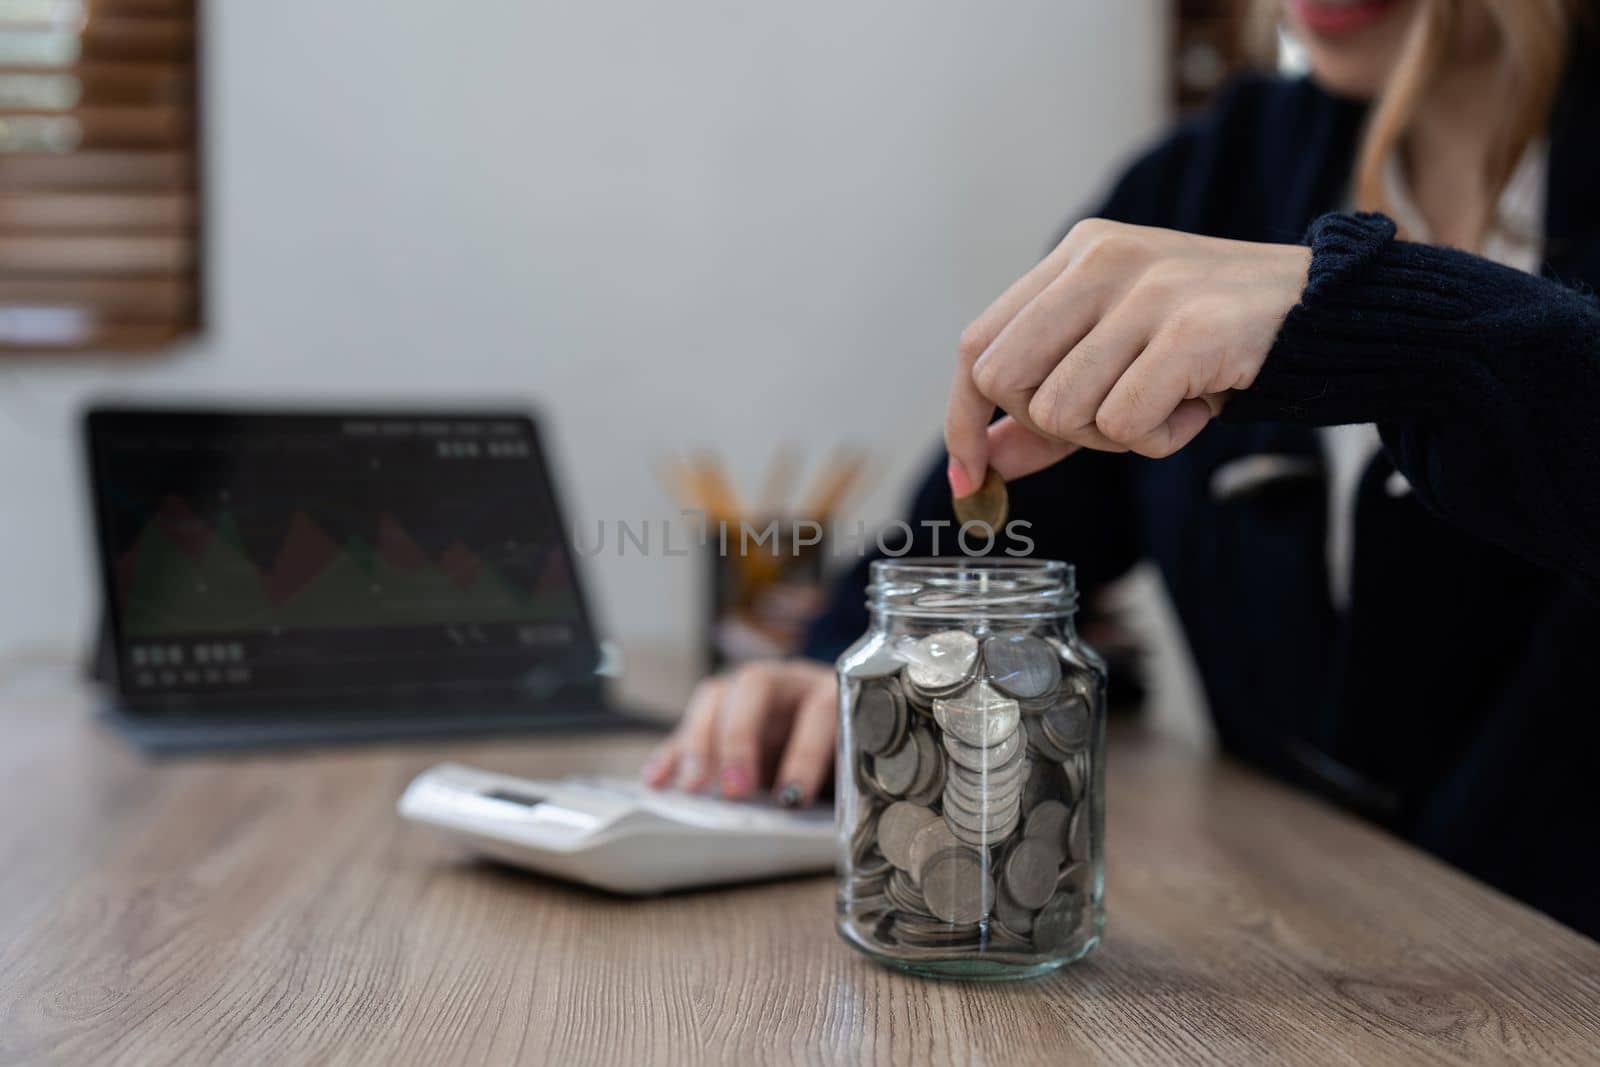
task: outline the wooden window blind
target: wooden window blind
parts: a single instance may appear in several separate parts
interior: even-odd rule
[[[196,107],[197,54],[194,0],[0,0],[0,351],[119,350],[158,347],[197,329],[200,319],[198,252],[200,216]]]

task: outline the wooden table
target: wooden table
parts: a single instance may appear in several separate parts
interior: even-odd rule
[[[648,738],[560,739],[338,750],[311,754],[148,761],[90,720],[83,698],[6,694],[0,768],[0,1063],[728,1063],[791,1062],[1282,1063],[1589,1062],[1600,1056],[1600,946],[1352,820],[1237,768],[1134,733],[1116,738],[1110,765],[1108,939],[1087,963],[1030,984],[968,985],[915,980],[875,967],[833,934],[831,880],[822,878],[638,901],[609,897],[470,861],[394,815],[394,801],[412,774],[444,757],[535,776],[634,768]]]

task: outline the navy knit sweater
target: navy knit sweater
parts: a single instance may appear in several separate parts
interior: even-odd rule
[[[1187,448],[1163,461],[1087,451],[1011,486],[1012,515],[1030,521],[1038,555],[1070,560],[1090,593],[1145,558],[1158,564],[1189,641],[1222,743],[1230,754],[1334,798],[1494,885],[1593,935],[1600,935],[1600,811],[1592,784],[1600,767],[1600,684],[1592,668],[1600,638],[1600,312],[1588,289],[1600,281],[1600,69],[1586,42],[1570,65],[1552,121],[1544,277],[1526,275],[1466,253],[1398,241],[1387,218],[1340,213],[1364,110],[1302,81],[1249,79],[1132,164],[1095,214],[1118,220],[1251,241],[1310,243],[1311,279],[1254,384]],[[1342,612],[1331,603],[1326,565],[1326,469],[1314,426],[1375,421],[1386,446],[1364,473],[1357,497],[1350,603]],[[828,610],[812,630],[809,652],[830,659],[864,630],[864,563],[842,578]],[[1260,454],[1289,458],[1288,475],[1239,493],[1218,492],[1216,473]],[[912,520],[951,519],[942,451],[911,507]],[[1413,491],[1388,491],[1398,469]]]

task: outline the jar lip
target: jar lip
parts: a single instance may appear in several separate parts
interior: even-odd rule
[[[1061,561],[1026,558],[958,557],[922,557],[873,561],[869,567],[868,608],[892,616],[920,616],[943,619],[985,616],[1002,619],[1030,619],[1073,614],[1077,604],[1074,567]]]
[[[948,577],[952,572],[969,571],[986,571],[999,574],[1015,571],[1015,576],[1035,578],[1042,576],[1050,576],[1074,585],[1074,566],[1063,561],[1028,557],[991,557],[944,556],[940,557],[903,557],[874,560],[869,564],[869,572],[873,580],[888,576],[890,572],[896,572],[895,577],[924,577]]]

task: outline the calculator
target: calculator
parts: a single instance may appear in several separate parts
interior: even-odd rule
[[[765,800],[733,801],[674,791],[657,791],[629,778],[575,777],[553,781],[531,780],[446,762],[422,773],[410,783],[397,804],[400,815],[464,844],[470,851],[532,871],[621,894],[642,895],[692,888],[832,871],[835,858],[835,823],[831,808],[789,810]]]

